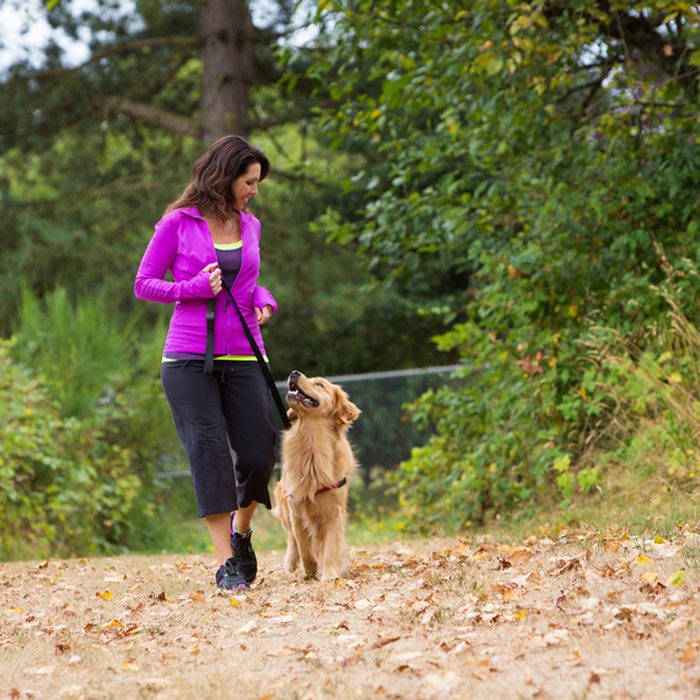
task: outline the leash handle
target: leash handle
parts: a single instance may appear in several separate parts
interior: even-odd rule
[[[230,298],[241,322],[244,331],[262,371],[285,429],[289,429],[291,425],[285,408],[274,381],[268,364],[264,359],[260,350],[229,287],[224,281],[222,276],[222,285]]]

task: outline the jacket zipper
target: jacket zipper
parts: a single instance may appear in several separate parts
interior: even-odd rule
[[[227,329],[226,352],[227,356],[231,354],[231,331],[230,314],[231,300],[227,297],[225,301],[226,323]]]

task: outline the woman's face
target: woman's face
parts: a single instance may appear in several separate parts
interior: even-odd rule
[[[261,171],[261,167],[259,163],[255,162],[249,165],[245,173],[234,180],[233,185],[234,205],[236,210],[243,210],[251,198],[257,194]]]

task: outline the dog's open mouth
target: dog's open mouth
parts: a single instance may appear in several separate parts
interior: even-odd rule
[[[306,406],[315,408],[319,406],[319,402],[315,399],[305,393],[299,388],[298,383],[293,379],[288,380],[288,387],[287,400],[291,402],[295,402]]]

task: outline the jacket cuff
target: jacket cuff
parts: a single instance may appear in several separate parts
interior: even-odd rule
[[[269,290],[262,286],[256,285],[253,294],[253,306],[262,309],[265,305],[269,305],[273,308],[273,313],[276,313],[278,309],[278,305],[274,297]]]
[[[216,297],[211,287],[210,279],[210,273],[202,271],[189,281],[188,286],[188,296],[192,298],[203,298],[207,299]]]

